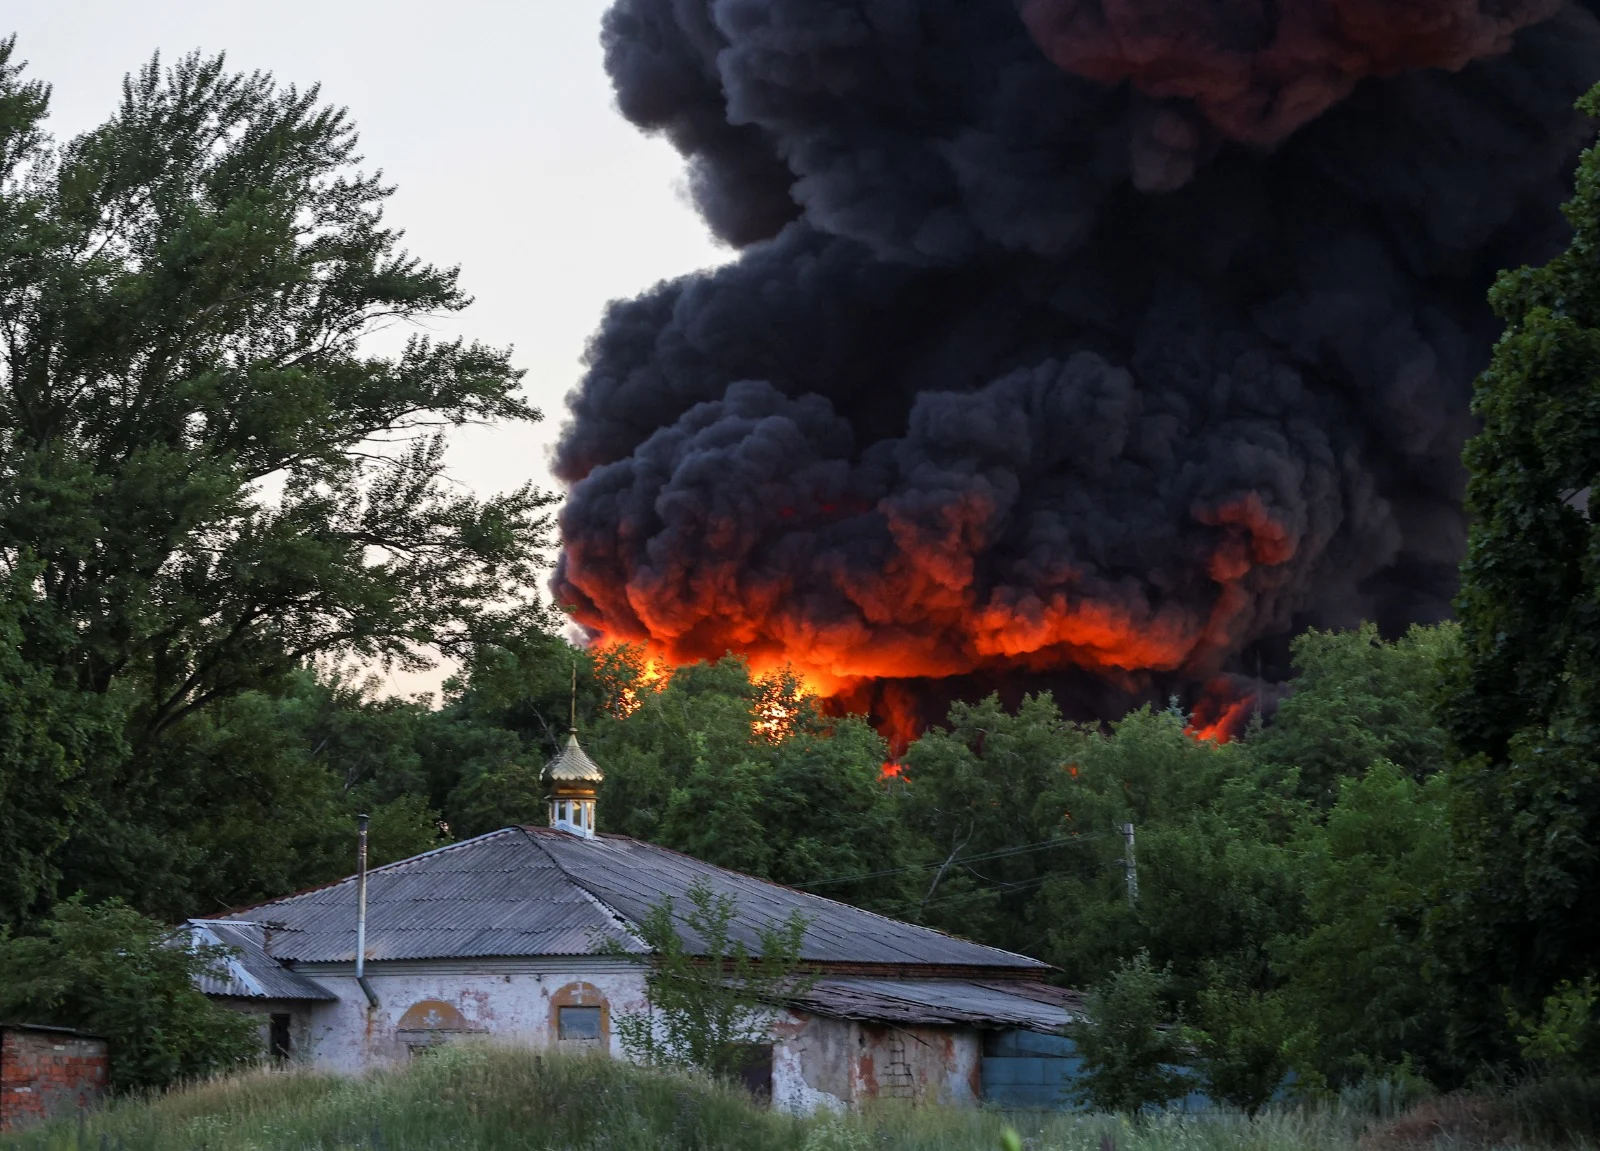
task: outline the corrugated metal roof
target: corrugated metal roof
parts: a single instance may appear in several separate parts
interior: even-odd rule
[[[600,938],[610,938],[634,955],[646,950],[632,930],[664,898],[671,897],[682,915],[690,888],[699,881],[736,902],[733,938],[759,951],[761,928],[797,912],[808,919],[802,958],[820,963],[987,968],[1038,974],[1048,966],[1033,959],[970,942],[720,868],[670,850],[620,836],[581,837],[546,828],[509,828],[370,871],[368,890],[367,960],[596,955]],[[265,946],[272,957],[289,962],[349,962],[354,960],[355,882],[353,878],[205,923],[261,923],[273,927]],[[705,945],[680,923],[686,946],[692,951]]]
[[[952,937],[932,929],[897,921],[845,904],[713,866],[683,854],[626,837],[604,835],[588,840],[542,827],[525,830],[573,880],[635,925],[665,897],[671,897],[680,916],[687,906],[689,889],[701,880],[717,895],[731,896],[738,911],[730,935],[758,953],[762,928],[797,912],[809,920],[801,954],[807,961],[828,963],[959,966],[1044,970],[1048,966],[1034,959]],[[680,920],[680,933],[690,951],[705,945]]]
[[[850,978],[821,980],[796,1000],[798,1006],[818,1014],[840,1018],[928,1025],[992,1027],[1009,1027],[1056,1033],[1073,1020],[1072,993],[1024,981],[903,980]]]
[[[230,949],[230,954],[199,978],[198,988],[207,994],[236,997],[301,1000],[332,1000],[338,998],[308,977],[286,968],[268,950],[269,930],[256,923],[191,920],[185,927],[188,935],[196,944],[222,946]]]
[[[371,870],[368,883],[367,960],[376,960],[586,955],[596,952],[596,937],[612,938],[633,954],[645,950],[622,921],[561,871],[554,861],[521,828],[509,828]],[[282,960],[308,962],[354,962],[356,886],[353,876],[329,886],[279,900],[224,918],[274,923],[270,953]]]

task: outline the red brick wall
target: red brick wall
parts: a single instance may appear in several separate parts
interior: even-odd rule
[[[104,1093],[109,1069],[107,1045],[104,1040],[65,1032],[23,1027],[0,1027],[0,1132],[14,1131],[63,1112],[84,1108],[96,1102]]]

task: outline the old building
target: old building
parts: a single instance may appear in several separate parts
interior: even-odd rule
[[[646,950],[635,930],[648,911],[670,896],[680,907],[697,881],[735,900],[734,937],[758,952],[760,929],[798,911],[807,921],[802,955],[819,980],[779,1018],[759,1073],[776,1104],[790,1108],[841,1107],[881,1094],[965,1104],[983,1098],[986,1039],[998,1072],[1007,1034],[1054,1034],[1070,1019],[1071,995],[1045,983],[1046,964],[716,867],[663,847],[595,831],[596,789],[602,775],[573,736],[549,767],[551,827],[511,827],[372,870],[367,878],[365,922],[359,927],[359,876],[219,918],[190,921],[196,939],[231,946],[234,957],[203,986],[210,995],[262,1018],[263,1035],[276,1053],[349,1072],[398,1060],[461,1035],[488,1035],[542,1046],[601,1049],[621,1055],[614,1019],[644,1009]],[[607,939],[620,946],[623,955],[602,954]],[[357,932],[364,933],[364,952],[357,964]]]
[[[109,1069],[108,1045],[106,1039],[67,1028],[40,1025],[0,1024],[0,1133],[17,1131],[47,1119],[87,1108],[100,1100],[107,1088]]]

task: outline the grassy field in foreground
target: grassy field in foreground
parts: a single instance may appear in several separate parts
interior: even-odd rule
[[[802,1118],[754,1107],[741,1092],[688,1076],[647,1071],[601,1058],[556,1057],[518,1049],[463,1045],[397,1070],[351,1080],[307,1072],[256,1072],[197,1086],[148,1101],[125,1100],[83,1120],[60,1123],[0,1139],[0,1151],[300,1151],[353,1148],[399,1151],[535,1149],[642,1151],[980,1151],[1000,1151],[1002,1130],[1014,1126],[1030,1151],[1355,1151],[1358,1145],[1388,1151],[1406,1145],[1385,1137],[1360,1139],[1364,1124],[1339,1111],[1282,1113],[1247,1121],[1243,1116],[1166,1117],[1133,1124],[1116,1117],[1087,1115],[1009,1115],[979,1110],[885,1107],[860,1116]],[[1444,1145],[1464,1145],[1447,1135]]]

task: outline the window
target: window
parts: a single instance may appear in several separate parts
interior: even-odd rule
[[[554,1046],[566,1048],[592,1048],[604,1051],[609,1050],[611,1039],[610,1014],[606,998],[595,984],[575,980],[553,991],[550,997],[548,1034]]]
[[[560,1006],[557,1013],[558,1041],[599,1044],[601,1036],[601,1008],[597,1006]]]

